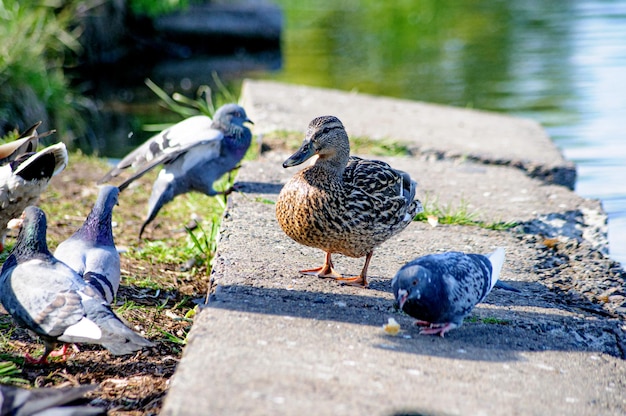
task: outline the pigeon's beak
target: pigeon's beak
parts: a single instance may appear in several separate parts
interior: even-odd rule
[[[254,122],[248,118],[247,118],[243,121],[249,123],[253,125],[254,125]]]
[[[399,289],[398,292],[397,299],[397,303],[400,310],[402,310],[405,303],[408,298],[409,294],[407,290],[403,289]]]

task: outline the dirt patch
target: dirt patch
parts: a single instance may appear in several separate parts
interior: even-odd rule
[[[27,353],[37,357],[43,352],[43,344],[26,330],[17,327],[3,309],[0,318],[0,326],[5,334],[0,345],[0,361],[13,361],[22,371],[17,377],[27,380],[32,387],[43,387],[97,383],[100,387],[88,395],[94,405],[107,408],[110,414],[139,415],[158,414],[171,377],[176,369],[192,319],[184,317],[195,307],[194,299],[203,298],[207,289],[207,270],[204,263],[182,258],[179,262],[157,261],[149,256],[121,255],[122,281],[114,307],[117,313],[128,325],[154,342],[156,346],[139,352],[132,356],[116,357],[100,346],[82,345],[65,361],[53,358],[48,366],[36,366],[25,364],[22,357]],[[98,191],[94,182],[106,172],[107,166],[101,160],[71,155],[69,167],[52,181],[40,204],[48,216],[48,241],[51,251],[78,228],[91,208]],[[128,251],[140,251],[148,243],[137,238],[153,176],[148,176],[120,195],[119,205],[114,210],[114,236],[117,247]],[[171,246],[188,244],[182,225],[189,221],[185,213],[178,213],[175,208],[160,214],[148,230],[150,240],[162,241]],[[7,237],[7,243],[12,246],[15,234]],[[183,195],[179,204],[187,204]],[[180,263],[188,263],[186,268]]]

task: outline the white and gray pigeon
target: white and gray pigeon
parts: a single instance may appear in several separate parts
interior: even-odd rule
[[[463,320],[477,304],[484,300],[494,286],[518,292],[520,291],[498,280],[504,262],[505,252],[504,248],[498,248],[490,255],[468,254],[460,252],[449,252],[424,256],[407,263],[397,272],[392,281],[392,287],[397,306],[407,314],[417,319],[416,325],[424,327],[419,334],[438,334],[443,337],[445,333],[462,325]]]
[[[0,415],[25,416],[78,416],[105,415],[107,409],[78,403],[85,394],[97,388],[96,384],[72,387],[48,388],[27,389],[6,385],[0,385]]]
[[[104,183],[119,175],[125,168],[136,167],[136,172],[119,186],[120,191],[124,190],[129,184],[162,163],[163,167],[154,183],[148,205],[148,215],[140,230],[139,237],[143,234],[145,228],[156,216],[162,206],[174,199],[175,196],[192,191],[200,192],[210,196],[220,193],[214,190],[213,183],[226,173],[236,168],[250,146],[252,135],[248,127],[244,126],[246,122],[251,123],[242,107],[235,104],[226,104],[217,110],[212,121],[208,116],[192,116],[164,130],[148,140],[121,160],[118,165],[105,175],[98,183]],[[232,188],[221,193],[230,193]]]
[[[125,325],[114,313],[104,299],[93,286],[86,282],[66,264],[54,258],[48,249],[46,241],[46,218],[44,212],[37,207],[32,206],[25,208],[22,218],[22,223],[15,247],[3,265],[0,275],[0,302],[19,325],[32,331],[43,340],[45,347],[44,355],[38,361],[26,356],[32,363],[45,363],[58,342],[69,343],[85,343],[100,344],[115,355],[130,354],[144,347],[154,346],[151,342],[137,334]]]
[[[68,163],[67,149],[62,142],[57,144],[47,147],[38,152],[29,152],[18,155],[0,168],[0,251],[4,250],[4,241],[6,236],[8,223],[11,219],[19,217],[26,207],[37,203],[42,192],[46,189],[51,178],[62,171]]]
[[[59,244],[54,253],[54,257],[68,265],[86,281],[96,288],[109,304],[113,302],[120,284],[120,257],[113,240],[112,223],[112,211],[118,200],[119,190],[116,186],[105,185],[100,188],[97,200],[82,226],[69,238]]]

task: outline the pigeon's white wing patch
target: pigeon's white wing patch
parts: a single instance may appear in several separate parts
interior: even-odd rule
[[[102,337],[102,332],[98,325],[84,316],[79,322],[75,324],[68,327],[63,333],[62,337],[69,337],[84,338],[96,340],[100,340]]]

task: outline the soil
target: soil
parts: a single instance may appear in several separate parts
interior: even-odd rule
[[[97,383],[99,388],[87,396],[93,405],[106,408],[111,415],[149,415],[158,414],[169,383],[181,356],[184,341],[193,321],[184,315],[194,308],[194,299],[204,298],[207,290],[207,270],[202,261],[186,270],[181,264],[131,258],[121,255],[122,281],[114,307],[118,315],[132,328],[141,333],[155,343],[155,347],[142,350],[131,356],[114,356],[101,346],[81,344],[67,360],[52,358],[49,365],[31,365],[24,363],[23,357],[27,353],[37,357],[43,352],[43,343],[23,328],[17,327],[3,309],[0,315],[0,327],[6,335],[0,345],[0,361],[13,361],[22,371],[16,377],[27,380],[31,387],[46,387]],[[51,250],[78,228],[91,208],[98,192],[95,182],[106,172],[107,166],[101,160],[70,155],[70,164],[62,173],[53,179],[39,204],[48,215],[48,242]],[[126,250],[139,250],[146,243],[137,239],[139,229],[153,175],[138,181],[139,185],[125,191],[114,211],[114,236],[117,247]],[[163,216],[149,226],[146,233],[151,239],[159,239],[170,244],[184,244],[186,234],[179,225],[185,222],[166,221]],[[134,281],[151,280],[151,285],[127,284],[126,280]],[[12,246],[15,234],[7,236],[7,245]]]

